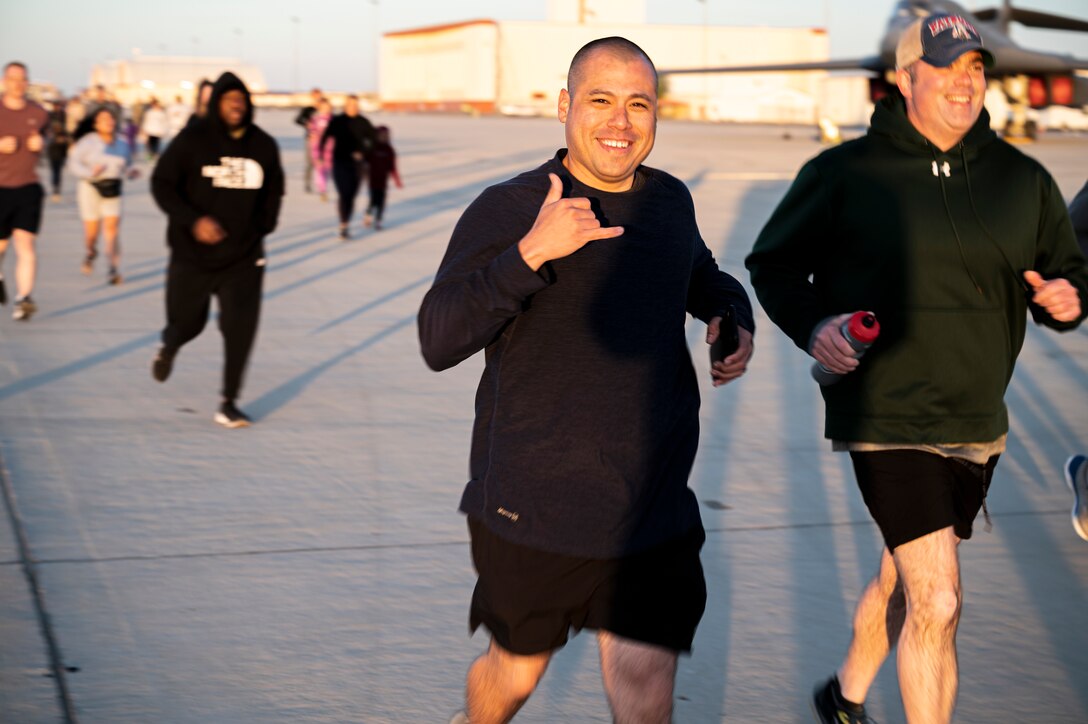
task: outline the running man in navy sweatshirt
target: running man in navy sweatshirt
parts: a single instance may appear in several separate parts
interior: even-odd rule
[[[707,343],[717,338],[722,314],[733,305],[740,324],[740,348],[711,370],[715,386],[743,375],[752,351],[752,308],[739,282],[720,270],[698,232],[691,195],[680,180],[642,164],[655,143],[657,74],[645,52],[626,39],[613,37],[591,42],[576,54],[557,108],[568,146],[538,168],[485,190],[462,215],[418,318],[424,359],[435,371],[451,367],[483,349],[487,361],[477,393],[469,480],[459,507],[468,517],[477,582],[471,605],[470,626],[486,625],[491,634],[491,646],[470,668],[467,685],[467,720],[476,723],[509,721],[535,688],[553,652],[565,643],[570,628],[597,630],[605,689],[617,721],[669,722],[678,653],[688,651],[705,606],[706,588],[698,553],[705,537],[695,497],[687,484],[698,441],[699,391],[684,332],[688,313],[708,323]]]
[[[211,296],[218,298],[219,326],[225,342],[225,362],[221,403],[214,420],[229,428],[248,426],[250,420],[235,404],[258,325],[265,261],[263,239],[276,228],[284,189],[284,177],[277,145],[271,136],[253,124],[253,107],[248,90],[238,77],[227,71],[215,82],[206,118],[191,123],[175,138],[157,163],[152,179],[152,195],[168,217],[167,240],[171,250],[166,287],[167,325],[162,333],[162,344],[152,364],[152,376],[161,383],[169,377],[177,350],[201,333],[209,316]]]

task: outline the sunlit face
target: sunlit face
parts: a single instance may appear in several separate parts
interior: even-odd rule
[[[986,87],[983,58],[977,50],[962,55],[946,68],[938,68],[921,61],[912,64],[913,78],[906,69],[897,71],[897,83],[905,99],[908,118],[919,132],[942,150],[947,150],[960,141],[977,121],[983,107]]]
[[[331,113],[332,108],[331,104],[328,100],[322,99],[318,104],[317,109],[318,113],[322,115]]]
[[[624,191],[630,189],[635,171],[652,150],[656,131],[657,92],[652,68],[644,58],[619,56],[605,48],[592,53],[584,62],[576,88],[561,90],[558,109],[559,120],[564,123],[568,154],[564,160],[565,167],[581,182],[604,191]]]
[[[344,111],[346,115],[351,116],[359,115],[359,101],[355,98],[348,98],[345,102]]]
[[[13,65],[6,68],[4,72],[4,93],[10,97],[17,98],[24,98],[28,85],[27,71],[24,68],[16,65]]]
[[[96,113],[94,120],[94,128],[97,133],[104,136],[112,136],[116,127],[116,121],[112,113],[107,110],[103,110]]]
[[[236,129],[241,126],[246,113],[247,108],[246,95],[240,90],[235,89],[225,92],[221,97],[219,103],[219,110],[220,116],[225,125],[230,129]]]

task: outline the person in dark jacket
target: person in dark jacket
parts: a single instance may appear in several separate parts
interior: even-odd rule
[[[202,331],[209,316],[211,296],[218,298],[219,326],[225,342],[225,360],[221,403],[214,420],[228,428],[247,426],[251,421],[235,404],[258,326],[265,261],[263,240],[277,225],[284,188],[284,176],[276,141],[253,123],[253,107],[248,90],[240,79],[227,71],[214,84],[207,116],[188,125],[171,143],[156,165],[151,184],[155,200],[168,217],[167,240],[171,251],[166,284],[167,325],[162,333],[162,345],[152,363],[152,376],[161,383],[169,377],[177,351]]]
[[[897,48],[897,94],[878,103],[868,135],[824,152],[806,164],[760,234],[746,262],[756,294],[771,319],[799,346],[842,380],[821,389],[826,404],[825,433],[834,449],[850,453],[861,492],[886,544],[877,575],[863,593],[855,615],[853,639],[838,673],[815,690],[812,702],[821,722],[868,722],[862,703],[888,651],[898,645],[898,674],[907,721],[937,724],[951,720],[957,689],[955,636],[961,609],[958,543],[970,536],[1007,436],[1008,420],[1004,397],[1024,337],[1028,309],[1036,322],[1062,332],[1078,326],[1088,310],[1088,276],[1059,189],[1043,167],[994,135],[984,108],[985,67],[993,62],[977,31],[961,16],[938,14],[914,22],[902,35]],[[859,361],[839,328],[857,310],[873,311],[881,324],[879,338]]]
[[[49,124],[47,152],[51,173],[52,201],[57,202],[61,200],[62,173],[72,140],[67,131],[67,122],[63,103],[55,101],[49,115]]]
[[[741,283],[719,269],[698,231],[691,194],[680,180],[644,165],[656,135],[657,76],[644,50],[624,38],[593,40],[574,56],[558,108],[568,147],[539,167],[484,191],[461,216],[418,317],[423,357],[435,371],[452,367],[483,349],[484,369],[477,394],[469,480],[459,507],[467,516],[478,579],[470,610],[470,627],[487,626],[491,645],[470,667],[467,684],[467,721],[507,722],[533,692],[554,651],[564,645],[570,628],[597,630],[604,684],[616,721],[669,722],[678,655],[689,650],[705,605],[706,587],[698,553],[705,538],[696,500],[687,483],[698,442],[699,391],[684,331],[688,313],[708,324],[707,343],[716,340],[723,314],[732,306],[740,323],[740,348],[711,367],[715,386],[742,376],[752,351],[753,318]]]
[[[388,182],[391,177],[399,189],[403,187],[396,165],[396,154],[391,144],[390,132],[387,126],[382,125],[375,129],[375,142],[367,157],[369,202],[364,219],[364,227],[373,224],[376,231],[381,229],[385,206]]]
[[[332,119],[324,131],[320,140],[320,148],[324,150],[332,143],[332,172],[338,195],[339,237],[345,240],[349,238],[349,225],[355,202],[367,165],[367,158],[374,144],[375,131],[369,120],[360,113],[358,98],[353,95],[347,97],[343,112]]]
[[[304,188],[304,193],[312,193],[313,158],[309,152],[313,142],[310,136],[310,122],[313,116],[317,111],[317,106],[323,96],[320,88],[313,88],[310,93],[311,102],[300,110],[293,122],[303,128]]]

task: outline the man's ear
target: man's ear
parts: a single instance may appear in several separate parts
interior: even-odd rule
[[[560,122],[565,124],[570,106],[570,95],[566,89],[562,89],[560,92],[558,102],[558,118]]]
[[[909,100],[912,96],[912,79],[909,72],[905,69],[900,69],[896,71],[896,81],[899,89],[904,98]]]

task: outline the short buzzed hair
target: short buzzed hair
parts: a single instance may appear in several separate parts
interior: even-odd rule
[[[25,72],[23,73],[29,74],[28,69],[25,63],[18,61],[9,61],[4,67],[4,73],[6,73],[9,69],[15,67],[20,68]]]
[[[646,52],[636,44],[625,38],[618,36],[611,36],[591,41],[582,47],[573,57],[567,75],[567,89],[568,93],[572,92],[582,79],[582,71],[587,58],[597,51],[604,51],[621,58],[628,59],[641,59],[646,61],[653,74],[655,90],[658,84],[658,75],[653,62]]]

